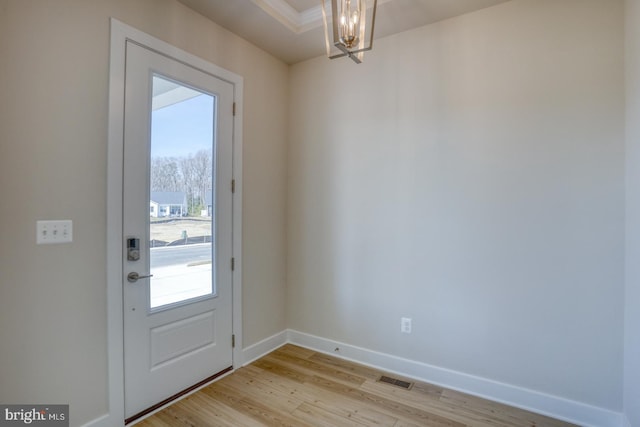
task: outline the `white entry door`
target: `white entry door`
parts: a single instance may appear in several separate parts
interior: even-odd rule
[[[125,249],[123,263],[125,414],[128,422],[194,386],[232,369],[232,167],[233,85],[207,73],[127,41],[126,55],[123,195],[123,244]]]

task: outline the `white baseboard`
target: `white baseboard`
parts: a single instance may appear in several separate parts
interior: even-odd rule
[[[287,330],[287,342],[317,351],[401,375],[499,402],[587,427],[623,427],[623,417],[620,413],[570,400],[507,384],[399,357],[366,349],[292,330]]]
[[[393,373],[405,376],[527,410],[587,427],[632,427],[627,417],[620,413],[570,400],[507,384],[395,356],[292,330],[285,330],[252,345],[242,350],[242,359],[237,366],[245,366],[287,343],[293,344]],[[82,427],[110,427],[114,425],[108,413],[88,423]]]
[[[242,361],[238,366],[244,366],[275,350],[288,342],[288,335],[286,330],[278,333],[272,336],[262,340],[242,350]]]
[[[112,422],[110,414],[105,414],[81,426],[84,427],[109,427],[115,425],[117,425]]]

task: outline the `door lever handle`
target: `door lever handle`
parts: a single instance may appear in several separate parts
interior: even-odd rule
[[[140,279],[148,278],[153,277],[153,274],[145,275],[140,275],[136,272],[130,272],[127,276],[127,278],[128,282],[133,283],[134,283]]]

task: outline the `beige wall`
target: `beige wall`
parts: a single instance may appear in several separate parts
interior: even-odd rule
[[[626,128],[626,172],[627,196],[626,225],[627,251],[626,256],[625,333],[624,410],[629,426],[640,426],[640,261],[640,191],[640,0],[626,0],[626,26],[626,99],[627,103]]]
[[[109,54],[109,17],[113,17],[244,77],[243,275],[244,347],[285,329],[285,233],[284,224],[288,66],[172,0],[28,0],[0,0],[0,189],[1,201],[0,231],[0,403],[71,403],[71,425],[86,423],[107,411],[106,270],[106,232],[107,117]],[[73,219],[75,241],[69,245],[35,246],[35,221],[41,219]]]
[[[361,66],[318,58],[290,68],[173,0],[0,0],[0,361],[0,403],[70,402],[73,426],[87,422],[106,412],[106,175],[109,27],[111,16],[244,77],[244,165],[243,270],[244,347],[288,328],[620,411],[622,398],[624,211],[622,0],[519,0],[378,41]],[[626,409],[628,419],[638,424],[636,348],[637,271],[627,268]],[[74,244],[35,246],[35,221],[39,219],[73,219]],[[636,130],[629,120],[627,140],[628,159],[627,226],[634,231],[635,187]],[[628,118],[636,114],[635,44],[628,49]],[[635,38],[637,0],[627,0],[627,41]],[[413,334],[399,334],[400,316],[413,317]],[[630,239],[628,257],[637,251],[636,239]]]
[[[624,228],[624,145],[623,2],[616,0],[516,0],[481,11],[379,40],[362,65],[318,58],[291,67],[288,217],[288,326],[295,330],[620,412],[622,399]],[[413,318],[413,334],[400,334],[400,317]]]

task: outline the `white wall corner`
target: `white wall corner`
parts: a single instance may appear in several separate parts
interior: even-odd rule
[[[288,341],[288,335],[286,330],[285,330],[264,339],[243,349],[242,352],[242,362],[239,366],[244,366],[249,364],[267,354],[286,344]]]
[[[431,365],[424,363],[370,350],[293,330],[288,330],[288,342],[320,352],[383,370],[480,397],[587,427],[631,427],[628,421],[623,425],[623,415],[613,411],[507,384]]]

